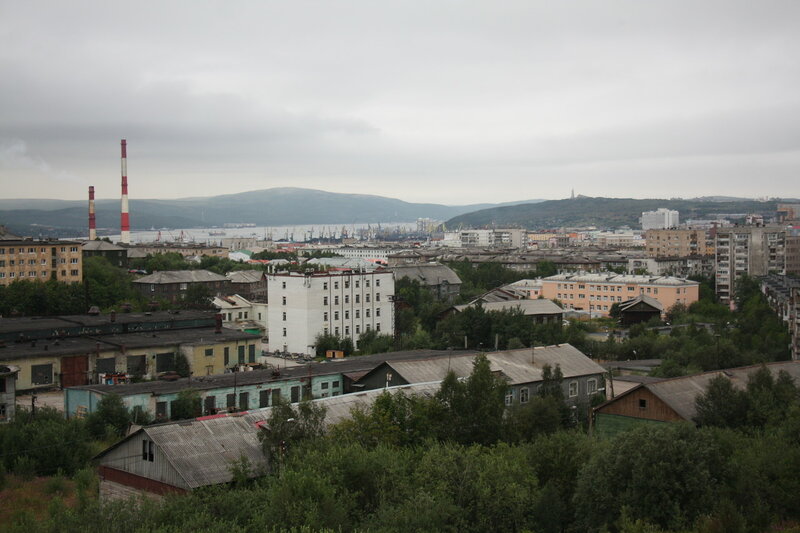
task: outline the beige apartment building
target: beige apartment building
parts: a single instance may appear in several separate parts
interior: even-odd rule
[[[38,241],[26,239],[0,241],[0,285],[8,285],[16,280],[44,281],[55,279],[59,281],[72,283],[82,281],[82,256],[81,243],[74,241]]]
[[[662,304],[664,310],[668,310],[677,303],[690,305],[699,299],[699,282],[668,276],[626,275],[605,272],[599,273],[560,274],[542,279],[541,296],[548,299],[557,299],[562,302],[564,309],[589,311],[595,316],[608,316],[611,306],[634,298],[641,294],[654,298]]]
[[[714,251],[713,242],[709,242],[706,231],[701,229],[652,229],[647,231],[645,235],[646,243],[646,252],[649,257],[683,257],[713,255]]]

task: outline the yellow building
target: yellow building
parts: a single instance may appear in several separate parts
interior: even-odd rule
[[[699,229],[652,229],[647,231],[645,235],[646,243],[646,252],[649,257],[680,257],[714,255],[713,241],[709,240],[705,230]]]
[[[19,368],[17,390],[76,386],[103,382],[104,376],[114,374],[151,379],[157,378],[162,373],[175,371],[178,354],[185,356],[193,376],[199,376],[224,373],[226,369],[238,364],[256,363],[261,354],[261,340],[259,336],[223,328],[218,331],[213,327],[103,335],[92,337],[71,337],[40,339],[17,343],[6,343],[0,350],[0,364],[13,364]]]
[[[72,241],[37,241],[30,239],[0,241],[0,284],[7,285],[18,280],[43,281],[54,279],[59,281],[73,283],[82,281],[82,252],[80,243]]]

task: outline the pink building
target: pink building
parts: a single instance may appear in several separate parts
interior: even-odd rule
[[[662,304],[665,311],[677,303],[690,305],[699,299],[699,282],[668,276],[633,275],[610,273],[577,273],[575,274],[560,274],[542,279],[541,295],[548,299],[557,299],[562,302],[564,309],[589,311],[596,316],[608,316],[611,305],[632,299],[640,294],[644,294],[657,300]]]

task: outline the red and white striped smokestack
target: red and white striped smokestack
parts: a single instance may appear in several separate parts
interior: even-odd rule
[[[89,240],[95,240],[97,235],[96,234],[95,203],[95,195],[94,186],[89,186],[89,202],[88,206],[89,212]]]
[[[130,231],[129,216],[128,193],[127,170],[126,139],[121,139],[121,185],[122,189],[121,206],[121,235],[120,242],[128,244],[130,243]]]

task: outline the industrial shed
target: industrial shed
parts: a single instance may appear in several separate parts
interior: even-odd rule
[[[267,465],[257,434],[269,418],[272,407],[242,413],[202,417],[192,420],[147,426],[136,431],[118,443],[97,455],[100,479],[100,494],[102,501],[141,495],[158,495],[187,492],[201,487],[232,482],[231,463],[243,457],[248,459],[254,472]],[[361,405],[369,405],[383,390],[367,392],[314,400],[327,409],[326,424],[332,424],[349,417],[352,408]],[[389,388],[392,393],[432,395],[439,389],[439,382]]]
[[[568,343],[550,346],[486,353],[491,369],[503,377],[509,385],[506,400],[507,405],[525,403],[539,391],[545,366],[560,367],[564,378],[562,384],[565,399],[572,404],[587,402],[596,394],[604,393],[604,379],[605,369]],[[442,381],[450,370],[460,379],[469,376],[472,371],[475,354],[460,354],[447,358],[442,357],[409,361],[387,361],[360,378],[355,385],[367,390],[393,385]]]

